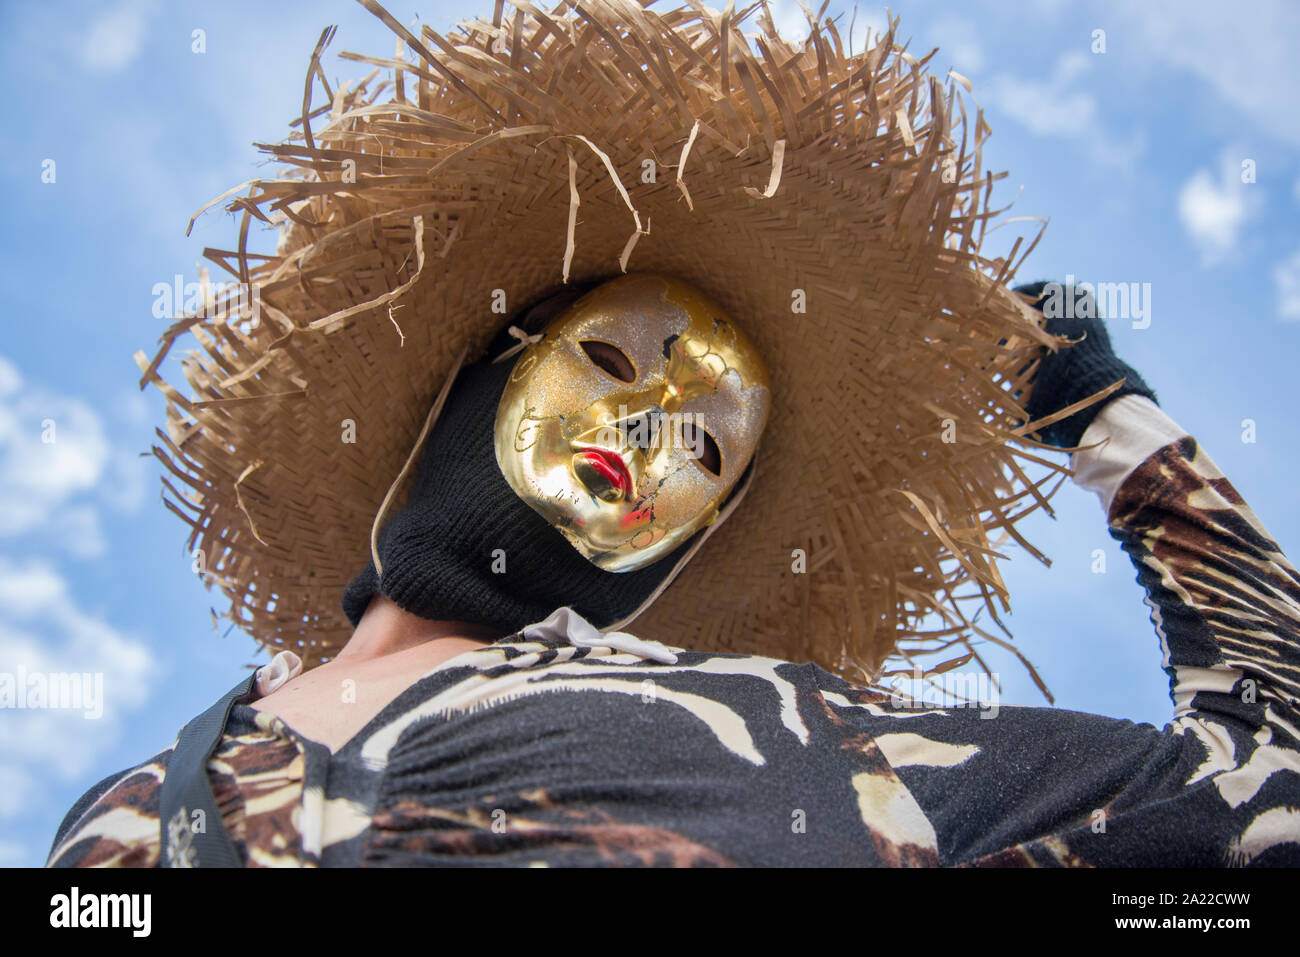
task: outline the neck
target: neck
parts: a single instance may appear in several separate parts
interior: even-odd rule
[[[421,618],[404,610],[381,592],[372,599],[350,639],[334,660],[346,658],[356,660],[381,657],[393,654],[443,638],[454,638],[486,645],[503,636],[501,632],[472,623],[449,621],[438,621]]]

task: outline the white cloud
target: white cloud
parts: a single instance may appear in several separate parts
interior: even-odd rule
[[[773,21],[781,37],[788,42],[797,43],[807,38],[810,32],[808,20],[803,10],[795,0],[773,0],[769,5]]]
[[[17,813],[39,787],[36,783],[52,773],[70,781],[85,775],[99,752],[117,743],[126,714],[145,705],[158,668],[144,643],[115,629],[112,625],[80,609],[74,590],[58,571],[40,560],[15,561],[0,555],[0,605],[7,611],[0,628],[0,670],[15,676],[22,667],[27,674],[73,673],[102,675],[102,716],[88,720],[83,709],[6,709],[0,722],[0,750],[7,762],[0,767],[0,792],[11,791],[19,797],[0,800],[0,816]]]
[[[93,72],[118,72],[135,60],[141,50],[146,29],[146,20],[155,11],[156,3],[152,0],[121,0],[91,24],[84,34],[81,56],[84,67]]]
[[[52,537],[74,557],[85,559],[101,557],[109,551],[100,524],[98,511],[86,505],[75,505],[58,510],[56,517],[49,530]]]
[[[1038,136],[1055,136],[1077,141],[1095,162],[1108,166],[1131,166],[1146,150],[1146,136],[1140,128],[1127,135],[1115,133],[1105,127],[1094,96],[1078,87],[1084,82],[1096,59],[1095,55],[1075,50],[1059,58],[1050,78],[1045,79],[1015,77],[1005,73],[996,76],[983,87],[990,106],[1018,121]]]
[[[64,595],[64,581],[52,568],[42,564],[29,564],[20,568],[15,567],[1,557],[6,574],[0,580],[0,604],[6,609],[6,615],[22,619],[29,618],[54,605]]]
[[[1300,59],[1295,54],[1296,37],[1300,37],[1300,6],[1292,0],[1254,0],[1248,7],[1232,10],[1216,0],[1145,0],[1141,3],[1117,0],[1109,5],[1104,24],[1112,38],[1125,34],[1125,44],[1148,58],[1193,72],[1242,116],[1250,118],[1268,133],[1287,143],[1300,146],[1300,110],[1295,109],[1295,91],[1300,89]]]
[[[1278,315],[1285,321],[1300,321],[1300,249],[1288,259],[1276,265],[1273,271],[1273,275],[1278,302]]]
[[[1221,158],[1217,175],[1206,168],[1198,170],[1184,183],[1177,197],[1178,216],[1186,231],[1199,250],[1203,265],[1213,265],[1226,259],[1236,247],[1243,225],[1257,209],[1255,185],[1242,183],[1240,162],[1229,149]]]
[[[865,10],[860,7],[855,10],[844,2],[836,2],[828,8],[822,19],[823,23],[834,17],[837,29],[847,49],[852,38],[852,52],[862,54],[869,34],[877,37],[883,34],[887,26],[887,20],[882,8],[874,8],[869,2]],[[819,0],[800,4],[799,0],[768,0],[767,5],[778,32],[784,40],[798,47],[810,34],[809,20],[803,8],[807,7],[815,14],[821,5]],[[742,23],[741,29],[748,34],[756,31],[749,25],[757,22],[757,11]],[[705,5],[704,10],[714,15],[720,15],[720,11],[712,5]],[[737,4],[739,10],[745,6]]]
[[[0,398],[8,397],[20,389],[22,382],[21,375],[16,367],[4,357],[0,355]]]
[[[112,404],[113,410],[121,421],[136,428],[148,429],[152,427],[153,417],[149,404],[141,390],[133,388],[125,391],[117,396]]]
[[[69,498],[93,488],[99,480],[111,452],[97,414],[88,406],[79,400],[34,389],[25,389],[8,397],[0,407],[0,536],[14,536],[44,523],[51,512]]]
[[[941,49],[937,58],[968,77],[980,70],[984,64],[984,56],[978,28],[974,22],[963,17],[948,15],[935,20],[928,28],[927,35],[933,44]]]
[[[115,448],[109,460],[104,481],[100,483],[97,492],[100,498],[111,507],[122,512],[132,512],[138,509],[145,500],[149,477],[147,463],[155,460],[142,458],[138,452],[124,446]]]
[[[137,508],[145,498],[146,466],[133,449],[111,442],[100,416],[86,402],[26,383],[13,364],[0,356],[0,539],[34,534],[83,558],[102,554],[104,548],[95,501],[124,512]]]
[[[1097,122],[1097,106],[1092,95],[1072,89],[1076,82],[1087,70],[1089,54],[1075,51],[1062,57],[1058,62],[1052,76],[1045,82],[1017,78],[1004,74],[995,77],[987,87],[993,101],[1005,112],[1037,134],[1076,137],[1091,133]]]

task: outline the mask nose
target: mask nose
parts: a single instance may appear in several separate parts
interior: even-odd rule
[[[639,450],[647,459],[660,444],[661,432],[665,422],[666,415],[662,407],[656,404],[628,416],[616,424],[629,448]]]

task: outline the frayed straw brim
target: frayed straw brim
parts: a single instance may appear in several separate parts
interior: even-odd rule
[[[231,616],[268,649],[292,648],[311,666],[335,654],[352,632],[339,606],[343,586],[367,562],[371,522],[457,356],[478,357],[506,318],[492,307],[503,298],[511,315],[572,280],[654,270],[687,279],[716,299],[756,342],[771,366],[773,406],[749,497],[635,627],[637,634],[674,645],[814,661],[860,680],[878,679],[886,660],[966,662],[977,638],[1006,641],[974,624],[972,610],[1009,608],[992,535],[1030,548],[1013,527],[1059,487],[1064,468],[1010,442],[1027,432],[1021,393],[1048,338],[1007,283],[1022,243],[994,262],[980,256],[993,177],[980,168],[981,114],[968,142],[966,106],[952,79],[941,83],[887,34],[865,52],[851,56],[833,23],[817,23],[805,44],[782,41],[763,9],[717,13],[701,6],[657,13],[620,0],[573,1],[548,14],[525,3],[442,36],[425,27],[417,38],[371,0],[361,0],[398,35],[398,58],[342,55],[377,67],[363,82],[331,91],[318,62],[333,30],[325,31],[311,59],[302,118],[287,142],[262,148],[291,168],[282,178],[253,181],[221,198],[243,218],[236,251],[207,254],[240,282],[260,284],[261,323],[244,332],[226,320],[189,316],[171,325],[156,356],[136,359],[170,402],[161,446],[167,504],[194,527],[190,547],[203,553],[205,575],[232,599]],[[183,332],[200,344],[183,362],[192,398],[164,382],[158,367]],[[276,257],[246,252],[253,219],[285,225]]]

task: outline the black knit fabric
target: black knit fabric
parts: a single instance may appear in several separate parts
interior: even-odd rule
[[[546,617],[559,606],[569,605],[597,626],[606,626],[634,611],[670,571],[686,544],[673,554],[639,571],[610,573],[592,564],[511,489],[501,472],[494,453],[494,425],[499,400],[515,362],[511,359],[494,365],[488,359],[462,370],[424,447],[417,476],[406,505],[383,527],[377,545],[383,571],[381,580],[372,561],[345,589],[342,608],[355,627],[372,599],[380,591],[408,612],[423,618],[476,623],[510,633]],[[504,559],[504,573],[492,570],[496,559]]]
[[[1046,280],[1015,288],[1036,300],[1035,305],[1046,317],[1046,331],[1055,336],[1067,336],[1072,340],[1084,339],[1073,346],[1046,353],[1035,376],[1026,411],[1032,421],[1052,414],[1103,389],[1124,377],[1126,383],[1108,398],[1044,428],[1039,436],[1040,441],[1058,448],[1070,448],[1080,444],[1084,432],[1109,401],[1130,394],[1142,395],[1156,402],[1155,393],[1134,369],[1115,355],[1104,322],[1099,318],[1092,292],[1065,285],[1055,297]],[[1059,303],[1061,308],[1044,308]]]

